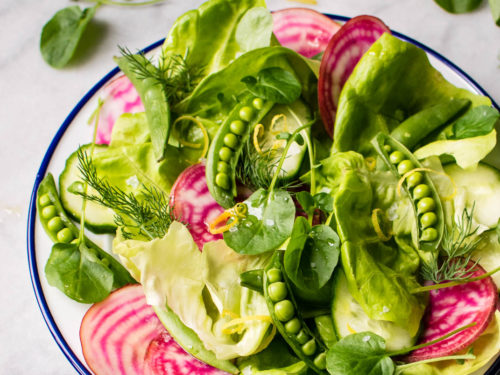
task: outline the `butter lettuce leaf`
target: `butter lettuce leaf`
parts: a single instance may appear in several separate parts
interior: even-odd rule
[[[182,323],[195,332],[203,343],[206,349],[213,351],[217,359],[225,360],[253,354],[265,348],[273,333],[267,305],[262,295],[238,284],[239,275],[246,271],[263,268],[269,260],[269,256],[243,256],[234,252],[221,240],[205,244],[203,252],[199,251],[187,228],[179,222],[173,222],[165,237],[147,242],[133,240],[115,241],[113,251],[126,260],[125,264],[133,275],[143,285],[148,303],[154,306],[167,306],[178,316]],[[235,328],[230,321],[241,317],[246,318],[235,326],[245,328],[237,335],[233,335],[227,327]]]
[[[470,99],[472,108],[481,105],[490,105],[491,101],[486,97],[474,94],[467,90],[456,87],[447,81],[429,62],[425,52],[420,48],[386,33],[379,38],[363,56],[356,66],[343,88],[339,99],[337,116],[335,122],[333,151],[343,151],[352,150],[364,152],[370,149],[369,142],[379,131],[389,133],[399,125],[402,121],[426,108],[451,99]]]

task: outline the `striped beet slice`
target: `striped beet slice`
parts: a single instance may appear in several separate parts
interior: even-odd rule
[[[497,288],[490,277],[461,285],[430,291],[428,310],[424,319],[424,330],[418,344],[429,342],[439,338],[455,330],[474,322],[475,325],[435,344],[411,352],[405,359],[412,362],[454,354],[466,348],[473,343],[486,328],[494,315],[497,303]],[[475,278],[487,272],[482,268],[476,265],[477,269],[470,276]],[[474,266],[470,262],[469,267]]]
[[[117,118],[124,113],[135,113],[144,111],[144,107],[140,98],[135,88],[130,81],[125,75],[121,75],[108,83],[103,89],[101,96],[103,102],[99,114],[99,121],[96,136],[96,143],[101,144],[110,144],[112,129]]]
[[[180,174],[171,190],[171,204],[173,204],[173,211],[175,216],[188,225],[188,229],[201,251],[205,242],[215,241],[222,238],[222,234],[211,234],[209,230],[209,223],[219,216],[224,210],[213,198],[210,193],[206,182],[205,165],[201,163],[190,166]]]
[[[318,98],[321,117],[326,130],[332,138],[336,113],[341,90],[356,65],[362,56],[381,35],[386,32],[390,33],[389,28],[379,19],[372,16],[363,15],[352,18],[341,27],[333,36],[329,42],[321,62],[318,84]]]
[[[306,8],[289,8],[273,12],[273,32],[281,45],[291,49],[308,58],[312,57],[324,51],[331,37],[341,26],[328,17],[314,10]]]
[[[176,344],[174,340],[168,333],[164,333],[153,340],[148,347],[145,359],[145,366],[144,375],[197,375],[227,375],[228,373],[215,368],[196,359],[188,355],[180,346]]]

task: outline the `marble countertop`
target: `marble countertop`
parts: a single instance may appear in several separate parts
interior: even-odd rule
[[[3,51],[0,55],[0,157],[4,177],[0,186],[0,279],[2,302],[0,313],[0,372],[8,374],[75,374],[74,370],[50,335],[37,305],[30,281],[26,253],[26,227],[29,200],[35,177],[45,151],[59,126],[81,97],[106,73],[114,67],[112,56],[118,53],[117,44],[133,50],[144,47],[165,36],[176,17],[186,10],[197,7],[201,0],[167,0],[160,5],[140,8],[120,8],[105,6],[97,11],[93,31],[87,37],[76,61],[63,70],[52,69],[43,62],[38,49],[40,31],[45,22],[59,9],[72,4],[67,0],[3,0],[0,5],[1,45]],[[423,43],[455,63],[481,85],[496,102],[500,104],[500,28],[494,25],[486,1],[479,10],[467,15],[450,15],[443,11],[431,0],[319,0],[317,5],[306,5],[320,11],[349,16],[368,14],[378,16],[390,27]],[[267,0],[271,9],[305,5],[287,0]]]

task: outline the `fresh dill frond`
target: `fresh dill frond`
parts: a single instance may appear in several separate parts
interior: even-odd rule
[[[156,65],[141,52],[133,53],[128,49],[123,47],[119,47],[121,55],[128,61],[134,72],[140,79],[151,79],[162,86],[168,98],[176,102],[181,100],[191,93],[199,81],[202,73],[202,69],[189,66],[185,58],[180,55],[165,56],[163,53],[158,60],[158,65]]]
[[[99,195],[94,195],[81,192],[77,193],[89,201],[92,201],[112,209],[115,213],[115,222],[120,229],[121,233],[125,239],[137,237],[144,237],[148,239],[160,238],[165,235],[172,221],[176,220],[168,198],[165,193],[155,187],[148,187],[143,185],[138,196],[132,193],[128,193],[115,186],[110,185],[108,181],[98,176],[96,168],[92,161],[91,157],[80,148],[77,154],[79,163],[78,168],[81,174],[82,180],[96,191]]]
[[[243,148],[240,160],[236,169],[236,178],[245,186],[254,191],[262,188],[267,190],[269,187],[278,167],[279,161],[278,155],[284,150],[282,149],[266,150],[261,153],[257,152],[252,142],[248,141]],[[291,180],[279,179],[276,188],[291,189],[297,188],[303,184],[297,180]],[[278,173],[283,174],[283,169]]]
[[[421,272],[422,276],[425,280],[429,280],[437,284],[443,281],[455,281],[467,279],[475,272],[478,261],[469,266],[473,252],[477,247],[481,239],[474,237],[479,227],[473,227],[473,217],[474,205],[470,211],[464,208],[461,216],[450,230],[445,226],[445,229],[442,242],[442,257],[434,256],[431,262],[424,264]]]

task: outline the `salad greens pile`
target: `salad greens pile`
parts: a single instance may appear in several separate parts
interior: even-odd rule
[[[386,33],[361,58],[341,92],[332,141],[325,131],[318,113],[317,87],[320,58],[306,58],[279,44],[273,33],[273,19],[263,0],[211,0],[179,17],[169,33],[156,60],[123,49],[116,62],[137,89],[146,112],[122,115],[115,123],[109,146],[83,145],[70,157],[60,179],[59,194],[51,187],[51,201],[39,199],[40,218],[56,244],[45,270],[50,283],[78,301],[66,286],[91,290],[94,285],[106,285],[106,291],[81,302],[97,302],[113,289],[133,280],[139,282],[167,329],[191,340],[187,350],[195,344],[197,357],[230,373],[265,374],[469,374],[482,367],[500,351],[500,317],[497,312],[486,330],[472,344],[473,351],[406,364],[404,355],[433,343],[419,344],[430,294],[419,291],[423,284],[452,280],[465,284],[480,264],[500,282],[496,273],[500,264],[500,211],[491,207],[500,207],[500,171],[484,161],[496,145],[499,115],[488,98],[451,85],[428,61],[425,52]],[[224,238],[204,243],[201,253],[190,230],[193,218],[176,216],[173,184],[189,166],[202,162],[206,167],[206,183],[213,199],[221,206],[222,215],[207,223],[207,231]],[[94,231],[114,233],[112,249],[122,265],[113,264],[90,246],[82,234],[84,226]],[[82,222],[81,231],[71,227],[71,236],[58,236],[65,223],[52,223],[48,207],[56,204],[59,210]],[[81,277],[63,268],[79,259],[70,246],[79,247]],[[456,324],[456,329],[434,342],[439,342],[471,326]],[[112,278],[129,271],[131,278]],[[204,205],[193,196],[192,205]]]

